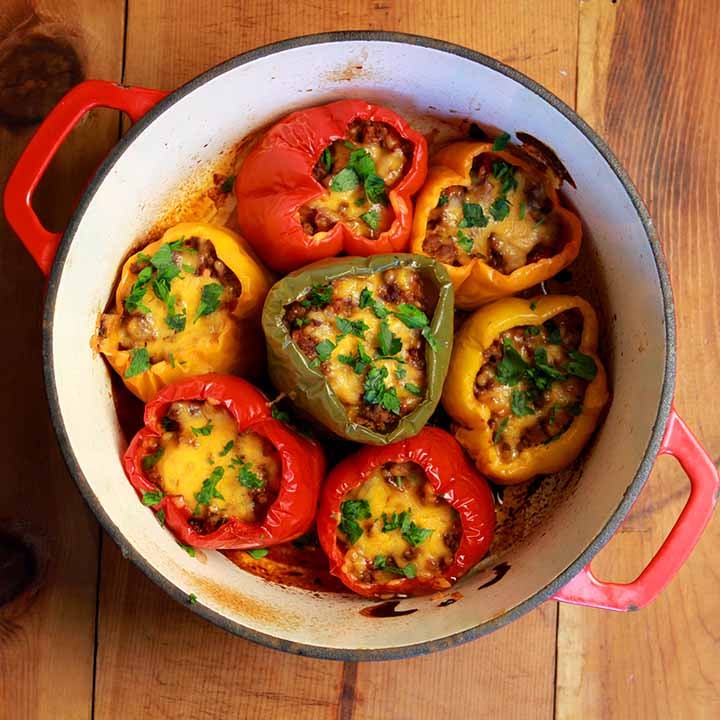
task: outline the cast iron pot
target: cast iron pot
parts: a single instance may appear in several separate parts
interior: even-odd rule
[[[246,53],[210,70],[171,94],[89,80],[73,89],[49,115],[30,142],[8,182],[4,198],[7,219],[49,278],[44,320],[45,377],[52,418],[66,461],[85,499],[111,537],[144,572],[181,603],[192,593],[199,599],[190,609],[225,629],[271,647],[317,657],[360,660],[397,658],[450,647],[493,631],[550,598],[615,610],[633,610],[650,602],[679,570],[710,518],[718,488],[718,476],[712,462],[674,410],[675,331],[671,291],[663,255],[646,210],[623,169],[601,139],[566,105],[528,78],[490,58],[448,43],[406,35],[350,32],[287,40]],[[117,422],[106,365],[91,353],[88,341],[129,246],[161,216],[166,201],[201,164],[211,162],[249,132],[297,108],[343,97],[361,97],[413,113],[473,118],[507,131],[526,131],[557,150],[578,187],[566,191],[590,231],[585,237],[602,271],[610,376],[614,399],[576,485],[560,497],[548,492],[541,519],[456,588],[463,598],[449,605],[426,597],[405,600],[374,617],[359,613],[370,601],[349,595],[321,594],[272,584],[240,570],[219,552],[191,559],[139,501],[124,475],[119,459],[126,443]],[[589,562],[618,528],[643,486],[658,454],[676,455],[691,482],[690,500],[654,559],[633,583],[602,583],[591,573]],[[125,110],[136,123],[96,172],[63,236],[44,230],[30,206],[31,195],[57,147],[84,113],[99,105]]]

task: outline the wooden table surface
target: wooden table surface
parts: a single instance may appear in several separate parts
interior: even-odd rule
[[[478,717],[523,718],[720,718],[720,582],[716,550],[720,537],[720,518],[716,517],[680,574],[649,609],[626,615],[547,603],[494,635],[437,655],[399,662],[339,663],[285,655],[228,635],[173,602],[122,557],[114,543],[103,536],[63,466],[50,428],[42,385],[40,338],[43,278],[2,217],[0,221],[0,335],[8,344],[2,354],[0,434],[5,440],[0,462],[0,529],[18,529],[34,538],[48,558],[36,597],[0,609],[0,719],[41,718],[260,718],[424,719]],[[54,89],[83,76],[170,90],[220,61],[259,45],[300,34],[342,29],[385,29],[435,36],[487,53],[529,75],[572,106],[603,135],[628,170],[649,207],[665,249],[674,285],[679,339],[676,404],[715,459],[720,455],[720,406],[716,390],[719,375],[720,163],[717,135],[720,100],[720,18],[710,0],[446,0],[366,0],[358,3],[323,0],[0,0],[0,188],[35,128],[32,116],[37,104],[18,97],[17,62],[37,81],[30,90],[52,105]],[[624,582],[634,577],[661,543],[687,497],[688,483],[672,460],[661,460],[627,522],[593,564],[600,576]],[[65,144],[42,184],[35,204],[47,224],[61,229],[86,179],[117,138],[121,127],[116,112],[91,112]],[[61,60],[49,64],[42,48],[50,43]]]

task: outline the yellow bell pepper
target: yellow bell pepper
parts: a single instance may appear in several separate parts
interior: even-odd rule
[[[550,295],[532,299],[506,298],[485,306],[469,317],[456,336],[442,399],[444,407],[456,424],[455,436],[471,455],[482,472],[499,484],[513,484],[526,481],[539,474],[556,472],[565,468],[577,457],[592,434],[609,397],[605,371],[596,353],[598,341],[598,322],[593,308],[578,296]],[[580,401],[563,413],[570,423],[547,436],[546,440],[524,447],[516,446],[508,458],[506,433],[517,439],[535,424],[539,427],[553,427],[556,409],[548,410],[549,397],[561,397],[566,382],[575,383],[575,389],[588,382]],[[575,309],[582,315],[582,328],[577,349],[570,351],[555,336],[553,345],[548,342],[548,328],[557,328],[552,319],[564,312]],[[487,382],[487,375],[477,375],[489,360],[496,363],[489,383],[490,393],[484,395],[476,383]],[[497,345],[494,353],[486,353],[501,335],[513,330],[512,337],[505,335],[502,345],[503,359],[498,363]],[[571,358],[566,365],[554,365],[558,357]]]
[[[476,157],[486,154],[517,167],[529,177],[541,180],[548,200],[552,206],[552,212],[559,224],[563,242],[561,249],[555,254],[524,265],[506,275],[480,258],[474,257],[462,265],[444,264],[455,288],[455,302],[457,307],[469,310],[496,299],[515,294],[552,277],[572,262],[578,255],[581,243],[582,230],[579,218],[573,213],[560,205],[556,188],[557,180],[550,170],[542,171],[538,166],[508,150],[494,151],[492,143],[471,141],[460,141],[447,146],[437,153],[433,159],[426,181],[416,201],[410,251],[416,254],[431,255],[424,248],[430,212],[438,206],[443,190],[452,186],[470,187],[472,183],[470,172]],[[521,232],[526,210],[510,203],[510,226],[513,232]]]
[[[264,344],[260,321],[260,317],[265,297],[272,283],[272,277],[262,266],[239,235],[227,229],[204,223],[181,223],[167,230],[160,240],[151,243],[129,257],[123,266],[115,294],[115,312],[102,315],[92,347],[103,354],[131,392],[143,401],[149,401],[162,387],[184,378],[211,372],[252,376],[258,373],[262,365]],[[222,278],[192,271],[191,264],[169,282],[169,293],[183,310],[184,320],[179,331],[173,332],[164,325],[168,305],[154,290],[153,279],[146,284],[146,292],[138,298],[146,313],[129,315],[125,302],[138,284],[138,266],[144,266],[163,246],[172,243],[181,244],[194,238],[206,240],[212,244],[216,256],[240,283],[240,293],[231,309],[216,302],[215,310],[201,309],[203,288],[207,283],[222,284]],[[127,322],[131,317],[137,322],[151,322],[151,329],[144,347],[148,353],[145,368],[131,367],[133,352],[144,345],[135,343],[129,349],[127,340],[121,344],[121,337],[126,337]],[[183,253],[183,259],[192,264],[197,254]]]

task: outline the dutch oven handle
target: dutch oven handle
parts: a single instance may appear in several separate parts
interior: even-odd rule
[[[4,193],[4,212],[9,224],[21,240],[44,274],[48,276],[62,233],[51,232],[44,227],[31,206],[32,196],[42,176],[59,147],[84,114],[97,107],[106,107],[126,112],[134,123],[165,96],[167,92],[136,87],[124,87],[113,82],[90,80],[81,83],[70,90],[46,117],[24,150],[9,178]]]
[[[634,611],[652,602],[677,573],[695,546],[709,521],[718,497],[720,482],[717,471],[711,459],[673,407],[658,454],[672,455],[677,459],[688,477],[691,485],[690,496],[678,519],[662,545],[643,572],[631,583],[616,583],[600,581],[593,573],[589,565],[555,595],[554,599],[568,603],[618,611]]]

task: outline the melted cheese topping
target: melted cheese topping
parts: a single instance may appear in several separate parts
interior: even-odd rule
[[[477,374],[475,385],[475,394],[478,401],[487,407],[490,413],[489,426],[494,432],[494,439],[503,460],[510,462],[526,447],[548,443],[562,435],[581,411],[587,381],[569,374],[563,379],[553,379],[547,388],[540,390],[526,378],[511,387],[496,380],[497,364],[503,356],[503,340],[510,339],[513,347],[530,366],[534,365],[536,352],[540,349],[545,351],[548,364],[561,372],[567,365],[570,351],[577,349],[580,340],[581,326],[577,314],[571,311],[563,313],[541,326],[519,326],[503,333],[485,355],[490,357]],[[521,394],[529,412],[517,414],[513,411],[513,395]]]
[[[376,569],[372,566],[377,557],[385,558],[385,563],[402,569],[412,563],[418,578],[425,579],[441,575],[452,563],[455,547],[450,547],[459,541],[459,521],[457,513],[446,501],[434,494],[421,468],[413,463],[403,463],[375,469],[361,486],[348,493],[345,500],[365,500],[369,505],[371,518],[358,521],[364,533],[347,550],[343,568],[346,573],[366,582],[386,582],[399,578],[398,574]],[[394,514],[408,513],[409,519],[419,528],[433,531],[428,538],[416,545],[409,543],[399,528],[384,532],[383,512],[388,519]],[[347,537],[339,530],[337,538],[346,543]],[[388,478],[402,478],[391,483]]]
[[[174,314],[185,315],[185,328],[179,331],[170,327],[166,321],[170,312],[167,303],[158,297],[149,282],[141,303],[149,310],[145,314],[139,310],[129,313],[125,310],[118,326],[118,342],[121,349],[146,347],[153,363],[181,356],[186,352],[194,350],[209,338],[216,339],[230,323],[235,323],[228,302],[233,296],[226,283],[207,268],[199,270],[200,262],[198,253],[175,251],[176,264],[182,267],[181,273],[170,281],[170,294],[174,299]],[[218,310],[198,317],[203,287],[216,283],[224,287]]]
[[[560,226],[554,213],[547,207],[538,207],[538,199],[532,200],[540,193],[543,202],[548,202],[537,179],[529,178],[523,170],[515,167],[514,178],[516,186],[503,194],[503,182],[494,175],[491,168],[481,170],[478,179],[468,188],[455,187],[453,192],[447,193],[431,217],[433,227],[428,234],[435,236],[426,238],[424,249],[432,254],[437,254],[437,247],[452,245],[453,265],[465,265],[475,258],[481,259],[507,275],[532,261],[528,256],[536,249],[545,248],[544,256],[549,257],[556,253]],[[465,203],[480,204],[487,223],[484,227],[463,225]],[[493,214],[494,204],[504,197],[509,205],[507,215],[496,213],[500,219],[496,219]]]
[[[307,356],[312,360],[316,356],[313,348],[326,339],[335,345],[328,360],[320,364],[319,368],[327,378],[328,384],[339,400],[347,408],[349,420],[363,424],[370,424],[361,415],[368,367],[358,374],[354,365],[343,363],[340,358],[359,357],[358,345],[362,346],[376,368],[386,368],[385,387],[395,389],[400,405],[398,417],[406,415],[414,410],[423,399],[426,383],[424,356],[425,342],[420,329],[411,329],[390,312],[404,302],[402,298],[396,303],[381,299],[382,287],[390,282],[398,287],[402,295],[417,293],[418,274],[409,268],[400,268],[380,274],[340,278],[332,283],[332,302],[324,307],[308,309],[304,317],[308,322],[300,329],[295,331],[294,337]],[[374,359],[379,352],[379,336],[382,322],[370,307],[360,308],[360,295],[365,288],[371,292],[374,300],[381,302],[389,312],[385,320],[391,333],[401,341],[402,346],[395,359]],[[352,333],[342,337],[337,324],[337,317],[367,325],[362,338]],[[419,364],[416,360],[417,355],[423,359]]]
[[[166,424],[174,429],[163,434],[160,440],[161,456],[149,473],[166,494],[181,497],[197,518],[214,521],[231,516],[249,522],[260,519],[276,495],[280,480],[281,468],[277,453],[267,440],[252,432],[239,433],[234,419],[224,406],[195,402],[176,402],[170,407]],[[214,486],[215,492],[207,486],[221,472],[222,476]],[[199,503],[197,495],[202,495],[203,485],[208,503]],[[241,481],[243,477],[251,487]]]

